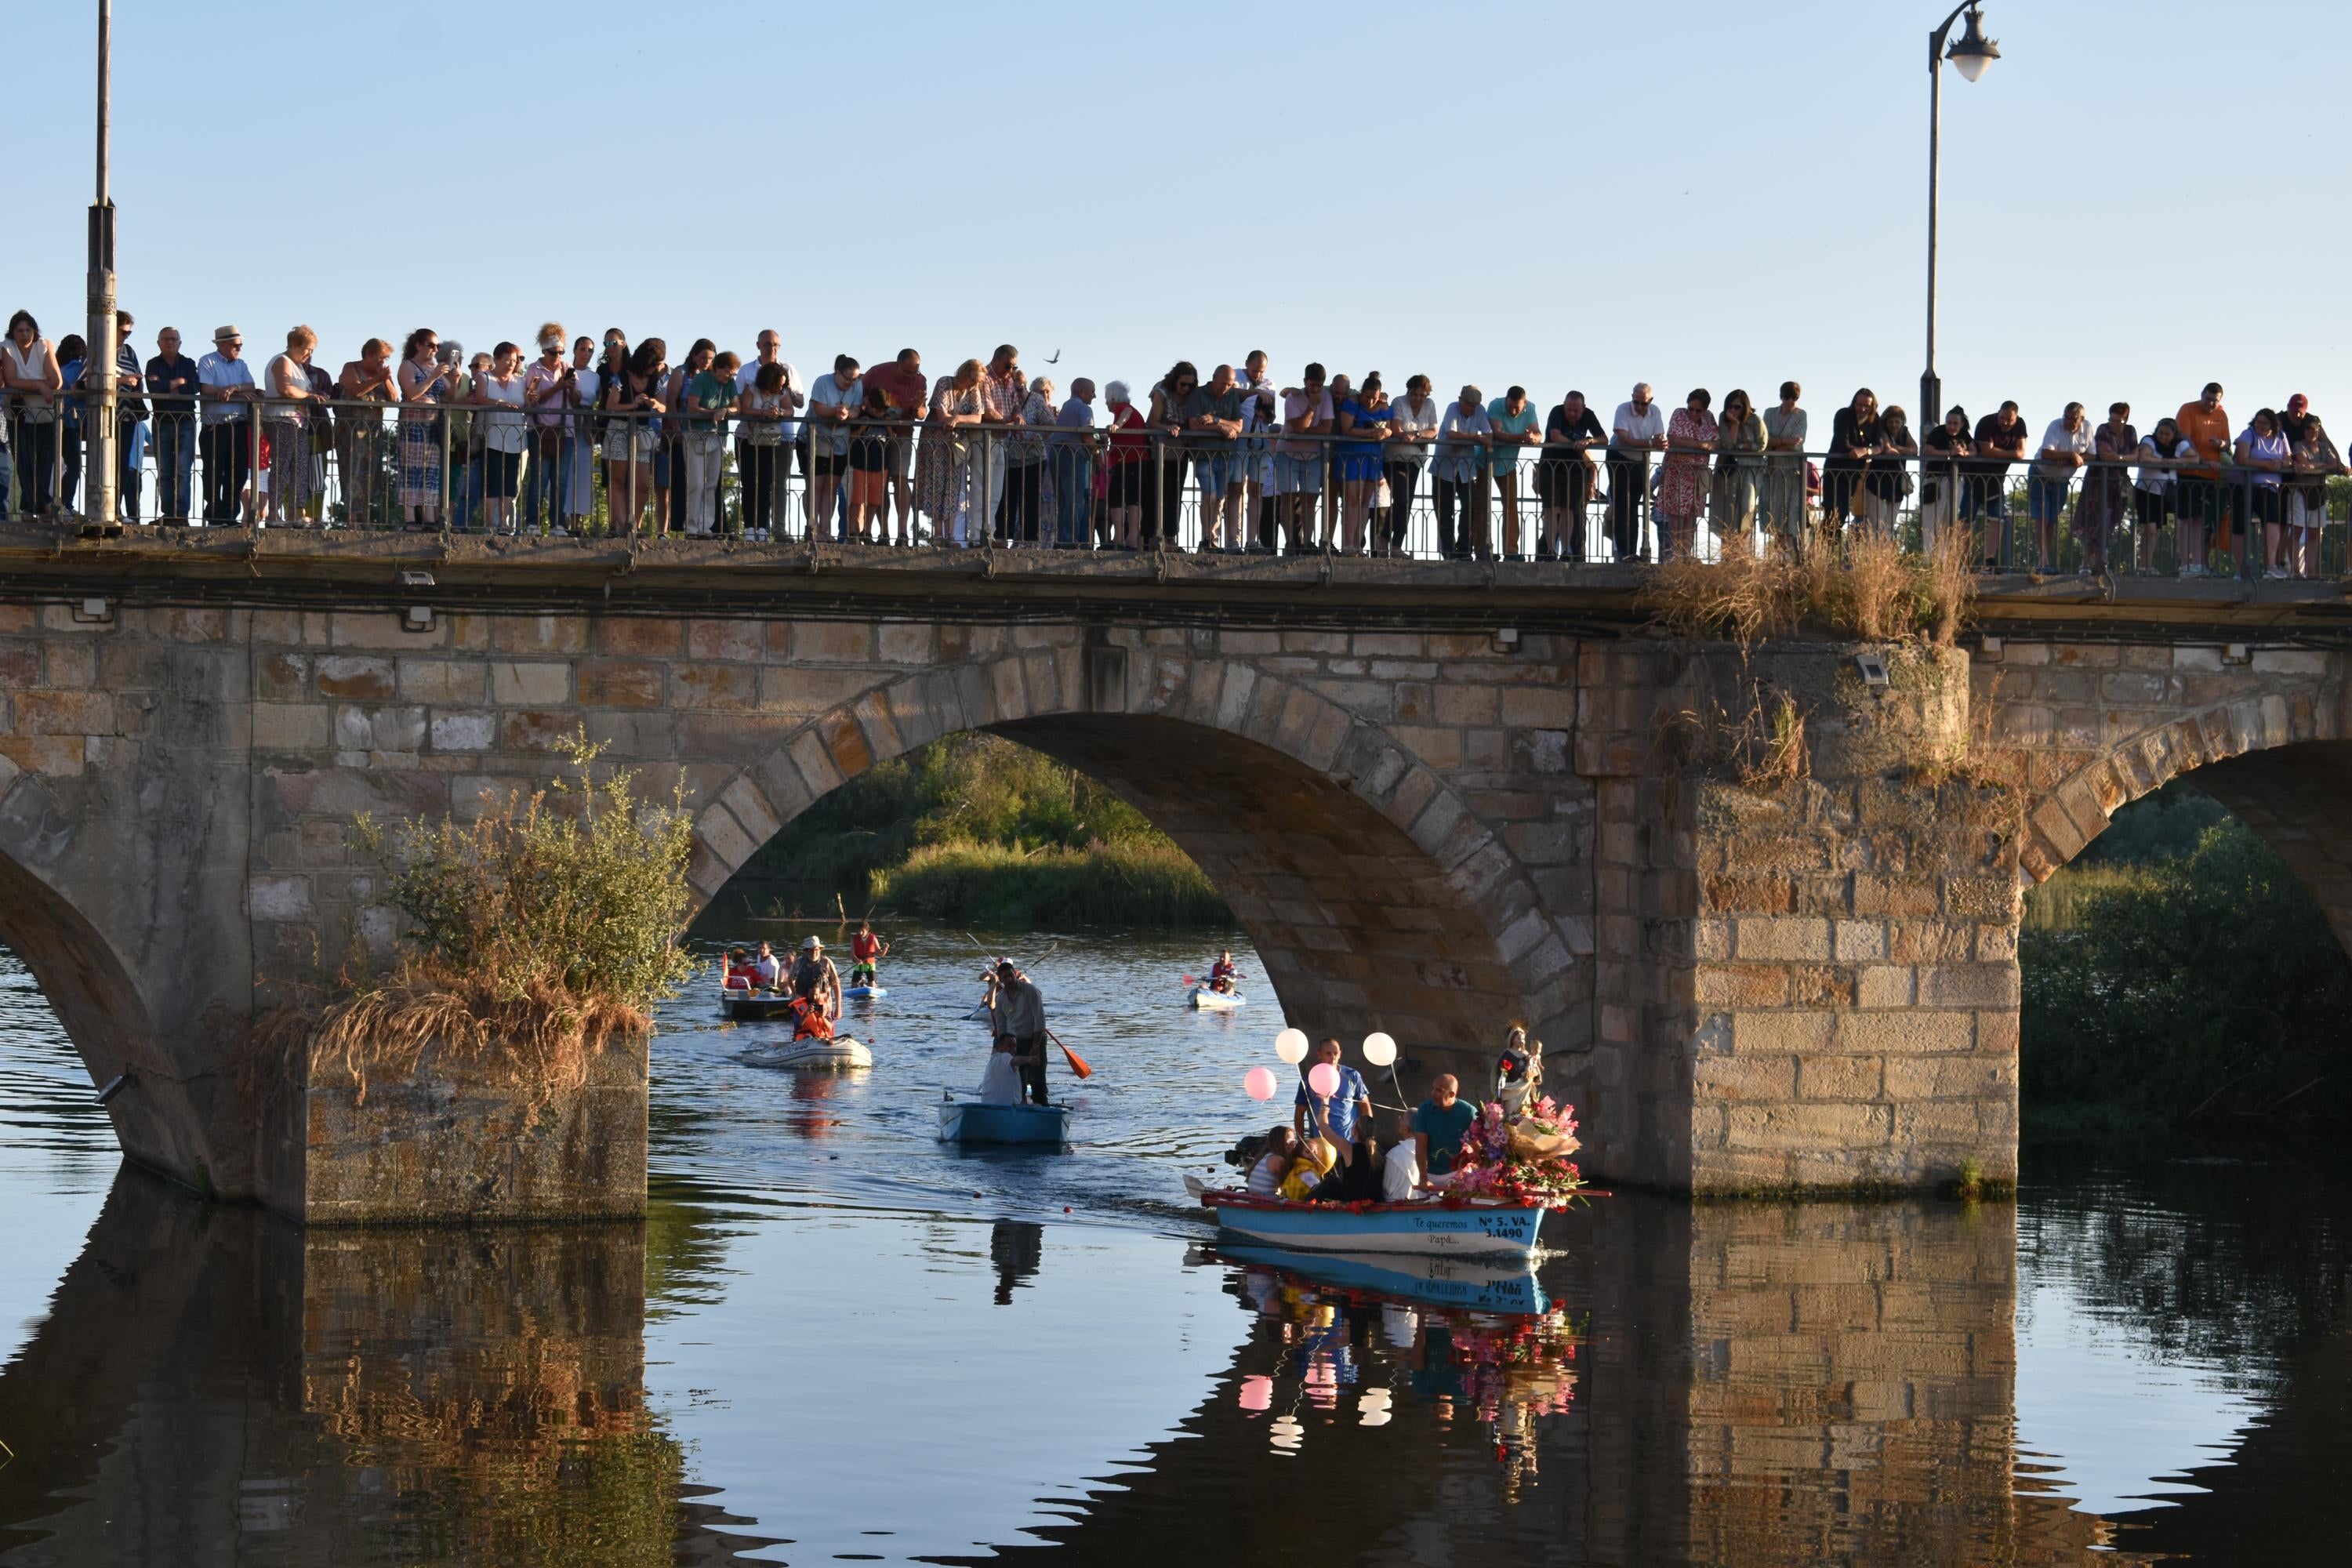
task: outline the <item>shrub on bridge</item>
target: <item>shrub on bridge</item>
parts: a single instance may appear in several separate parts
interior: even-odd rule
[[[534,793],[511,792],[472,822],[409,820],[387,826],[362,817],[357,835],[365,851],[387,858],[389,900],[407,919],[396,966],[390,978],[350,977],[345,994],[315,1014],[308,1032],[313,1078],[322,1069],[348,1074],[363,1099],[367,1078],[410,1072],[427,1048],[503,1065],[505,1076],[539,1103],[584,1083],[589,1058],[618,1037],[640,1038],[650,1030],[649,1007],[683,987],[694,966],[677,941],[690,910],[691,821],[679,794],[664,803],[640,797],[632,771],[595,772],[598,749],[580,734],[562,747],[572,775]]]

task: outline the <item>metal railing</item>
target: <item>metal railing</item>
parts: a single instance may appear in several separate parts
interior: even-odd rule
[[[2062,474],[2000,459],[1610,448],[1498,447],[1436,438],[1248,431],[1236,437],[1136,426],[1064,427],[744,416],[733,410],[656,416],[331,397],[184,406],[150,395],[144,420],[125,422],[120,501],[122,523],[614,537],[674,535],[911,548],[1050,549],[1548,562],[1568,566],[1717,555],[1727,532],[1803,542],[1874,530],[1916,550],[1959,528],[1986,570],[2263,575],[2281,561],[2304,576],[2346,575],[2352,479],[2300,470],[2272,476],[2094,459]],[[65,392],[44,421],[9,399],[7,516],[76,520],[82,459],[80,394]],[[2180,555],[2184,520],[2203,524],[2206,545],[2193,563]]]

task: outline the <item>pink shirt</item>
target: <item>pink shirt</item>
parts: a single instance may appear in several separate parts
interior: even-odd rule
[[[534,360],[525,369],[522,383],[525,402],[532,407],[532,423],[542,427],[559,427],[565,420],[563,400],[559,397],[541,404],[536,402],[549,388],[561,381],[566,367],[562,363],[551,370],[541,361]]]

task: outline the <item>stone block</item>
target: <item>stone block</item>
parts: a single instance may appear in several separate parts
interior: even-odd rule
[[[1743,1055],[1703,1057],[1695,1064],[1692,1092],[1699,1101],[1778,1102],[1794,1098],[1799,1065],[1794,1058]]]
[[[1907,967],[1890,965],[1872,965],[1860,968],[1856,977],[1856,1005],[1867,1009],[1909,1007],[1915,1001],[1916,972]]]
[[[1803,916],[1740,916],[1735,920],[1735,955],[1742,961],[1828,961],[1832,955],[1831,922],[1823,918]]]
[[[335,734],[334,710],[325,703],[262,702],[255,705],[252,716],[252,740],[257,751],[274,752],[315,752],[331,746]]]
[[[102,735],[113,732],[115,726],[115,699],[110,694],[101,692],[33,690],[16,693],[13,703],[13,731],[21,735]]]
[[[2204,647],[2177,646],[2173,648],[2172,668],[2176,670],[2204,672],[2218,672],[2222,668],[2221,647],[2210,646]]]
[[[582,659],[577,667],[578,701],[584,707],[656,708],[663,705],[665,664],[650,659],[596,658]]]
[[[2006,1060],[1979,1054],[1943,1057],[1914,1057],[1889,1058],[1885,1065],[1885,1097],[1899,1104],[1936,1100],[2000,1098],[2015,1092],[2017,1068],[2014,1058]]]
[[[423,746],[426,734],[426,712],[422,707],[407,706],[370,707],[347,703],[335,709],[335,743],[340,750],[392,752],[414,752]]]
[[[2314,649],[2259,648],[2252,651],[2251,668],[2253,673],[2299,676],[2324,677],[2330,673],[2331,657],[2326,651]]]
[[[332,647],[365,650],[404,650],[441,647],[446,636],[445,618],[437,617],[433,628],[422,631],[409,630],[402,615],[387,612],[337,611],[329,614],[329,643]]]
[[[486,667],[478,659],[403,658],[397,660],[397,691],[404,700],[430,704],[480,704],[485,699],[488,679]]]
[[[430,747],[436,752],[480,752],[488,750],[496,739],[499,727],[498,716],[488,711],[435,711],[431,717],[429,726]]]
[[[58,689],[84,689],[95,686],[99,661],[98,648],[93,643],[54,640],[47,644],[45,670],[38,683]]]
[[[1500,691],[1495,687],[1441,683],[1434,689],[1434,719],[1438,724],[1454,726],[1493,725],[1498,721]]]
[[[259,876],[249,879],[247,892],[247,912],[253,920],[299,923],[310,921],[313,915],[310,881],[305,876]]]
[[[1736,1054],[1783,1054],[1799,1057],[1831,1047],[1837,1027],[1850,1016],[1807,1009],[1803,1011],[1749,1011],[1734,1014],[1732,1023],[1733,1048]]]
[[[1962,1052],[1970,1049],[1974,1036],[1974,1016],[1964,1012],[1933,1012],[1916,1008],[1909,1010],[1843,1014],[1835,1016],[1827,1047],[1842,1055],[1915,1056]]]
[[[675,709],[730,711],[748,710],[758,707],[761,670],[747,664],[718,662],[704,664],[688,661],[669,666],[670,705]]]
[[[689,658],[698,661],[757,662],[766,651],[766,627],[763,622],[753,620],[691,619],[687,624],[687,652]]]
[[[599,652],[610,655],[653,658],[677,657],[684,643],[684,623],[677,618],[663,616],[612,616],[595,618],[593,642]]]
[[[496,617],[491,624],[490,647],[502,653],[576,655],[585,651],[588,640],[588,621],[575,615],[506,616]]]
[[[499,661],[488,665],[492,701],[506,706],[554,707],[570,700],[572,665],[554,661]]]
[[[0,734],[0,755],[26,773],[57,777],[79,775],[85,769],[87,757],[87,738],[79,735],[37,735]]]
[[[877,657],[886,663],[918,665],[929,662],[933,657],[935,639],[933,629],[928,625],[907,623],[884,622],[877,629]]]
[[[1508,687],[1502,691],[1500,700],[1501,722],[1508,726],[1537,729],[1569,730],[1575,724],[1578,694],[1572,687]]]
[[[1832,958],[1839,963],[1857,963],[1885,959],[1887,949],[1887,936],[1885,925],[1880,921],[1832,920]]]
[[[1874,1057],[1821,1056],[1803,1058],[1799,1063],[1797,1094],[1808,1100],[1876,1100],[1882,1098],[1883,1060]]]
[[[1923,1007],[2013,1007],[2019,1003],[2020,975],[2015,963],[1966,963],[1923,967],[1918,973],[1918,1002]]]
[[[866,623],[853,621],[809,621],[795,624],[792,629],[792,658],[797,661],[836,664],[863,662],[873,658],[873,631]]]

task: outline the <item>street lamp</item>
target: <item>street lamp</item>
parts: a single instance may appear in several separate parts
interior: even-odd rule
[[[85,405],[88,481],[84,536],[119,529],[116,509],[117,479],[118,323],[114,267],[113,206],[109,195],[110,72],[110,0],[98,0],[98,65],[96,140],[96,195],[89,211],[88,293],[89,327],[82,377],[82,389],[98,388],[95,407]]]
[[[1963,0],[1930,35],[1929,65],[1931,81],[1930,157],[1928,213],[1926,367],[1921,379],[1921,417],[1931,426],[1942,423],[1944,407],[1936,363],[1936,337],[1940,110],[1940,67],[1948,58],[1965,81],[1976,82],[2000,54],[1997,43],[1982,35],[1980,10],[1975,0]],[[1965,12],[1966,26],[1961,37],[1947,46],[1950,29]]]

